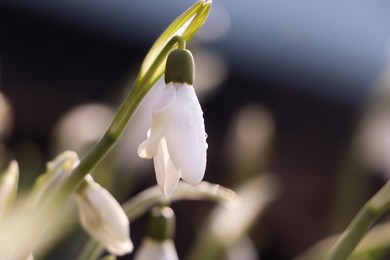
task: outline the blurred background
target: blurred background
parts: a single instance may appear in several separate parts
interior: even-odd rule
[[[208,21],[188,46],[194,55],[197,72],[194,86],[203,107],[209,146],[205,180],[234,189],[252,178],[271,173],[280,189],[260,215],[255,211],[247,234],[236,240],[242,257],[246,252],[246,258],[239,258],[232,252],[226,252],[213,259],[292,259],[326,236],[342,230],[363,203],[380,188],[389,176],[386,156],[390,154],[390,125],[386,95],[390,86],[388,62],[390,55],[390,3],[384,0],[366,1],[273,1],[214,1]],[[0,0],[0,89],[4,99],[1,130],[3,165],[11,158],[19,160],[21,171],[20,185],[22,189],[30,188],[35,178],[44,171],[46,162],[65,149],[75,150],[82,156],[103,134],[118,106],[134,80],[144,56],[160,33],[181,13],[194,3],[190,0],[140,1],[78,0]],[[148,123],[141,111],[150,111],[151,104],[146,103],[117,147],[94,173],[99,182],[108,187],[121,202],[156,182],[151,162],[137,158],[137,145],[146,137]],[[214,206],[208,202],[178,202],[173,205],[177,218],[176,244],[179,255],[183,259],[195,250],[191,247],[199,237],[200,228]],[[42,259],[74,259],[88,237],[76,227],[53,251]],[[131,223],[131,232],[136,248],[144,235],[145,217]],[[262,196],[255,192],[252,196]]]

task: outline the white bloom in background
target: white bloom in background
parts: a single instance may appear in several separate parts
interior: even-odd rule
[[[148,139],[139,146],[138,152],[139,156],[143,158],[154,159],[154,165],[158,184],[163,194],[168,197],[173,191],[177,185],[180,178],[193,186],[198,185],[203,178],[206,166],[206,152],[207,148],[206,135],[202,110],[192,85],[192,77],[191,80],[181,82],[173,81],[169,81],[162,91],[157,99],[152,112],[152,126],[148,134]],[[166,73],[169,73],[169,57],[168,57]],[[177,51],[188,52],[184,50],[175,50]],[[185,77],[193,73],[187,73]]]
[[[151,214],[149,219],[147,231],[147,235],[144,239],[134,258],[136,260],[177,260],[178,258],[176,250],[174,244],[173,239],[175,228],[175,215],[173,210],[170,207],[164,206],[162,207],[156,207],[151,210]]]
[[[0,178],[0,218],[1,216],[2,218],[9,208],[13,203],[15,199],[18,187],[19,171],[18,163],[15,161],[11,161],[7,169],[2,175]]]
[[[150,238],[145,238],[143,241],[141,246],[137,252],[134,258],[136,260],[178,260],[178,257],[173,241],[170,239],[162,241],[157,241]]]
[[[47,168],[46,172],[37,178],[35,185],[29,199],[32,207],[34,207],[43,202],[43,200],[49,197],[55,190],[59,188],[62,183],[68,178],[74,168],[78,165],[80,161],[78,155],[74,151],[66,150],[57,156],[51,161],[46,164]]]
[[[134,248],[129,236],[129,222],[125,213],[120,205],[108,191],[95,182],[93,180],[91,176],[87,176],[85,185],[78,194],[77,199],[81,224],[92,237],[102,243],[107,250],[111,253],[120,256],[130,253]]]

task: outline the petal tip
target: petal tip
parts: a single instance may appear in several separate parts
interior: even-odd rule
[[[198,186],[203,179],[204,175],[203,173],[202,175],[194,176],[186,177],[184,180],[189,184],[194,187]]]
[[[123,250],[126,253],[124,254],[128,254],[132,252],[134,248],[134,247],[133,243],[129,240],[127,240],[124,245]]]
[[[146,159],[150,159],[154,156],[153,153],[150,152],[147,146],[148,146],[147,141],[143,141],[145,142],[142,142],[138,148],[137,152],[139,156],[140,157]]]
[[[129,254],[133,251],[134,247],[132,242],[130,241],[132,240],[127,239],[126,241],[122,241],[121,243],[116,245],[115,248],[108,248],[108,251],[113,254],[119,256],[123,256]]]
[[[181,170],[180,174],[182,179],[189,184],[194,187],[195,187],[203,180],[205,173],[205,169],[206,167],[205,162],[204,164],[196,165],[192,165],[192,167],[186,167],[186,169]]]
[[[174,190],[175,190],[178,183],[178,180],[177,183],[174,185],[168,186],[164,184],[160,185],[159,183],[158,185],[161,192],[166,199],[170,199],[169,198],[172,194]]]

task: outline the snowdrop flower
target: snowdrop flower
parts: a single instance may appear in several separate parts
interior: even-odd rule
[[[130,253],[134,248],[129,236],[129,222],[125,213],[120,205],[108,191],[95,182],[89,174],[85,179],[85,182],[78,192],[77,200],[78,204],[80,220],[83,227],[92,237],[102,243],[107,250],[112,254],[120,256]]]
[[[178,260],[177,253],[172,239],[174,234],[175,224],[175,218],[174,213],[172,209],[168,207],[163,207],[159,208],[157,207],[152,209],[151,216],[149,220],[148,232],[148,236],[144,238],[142,244],[140,248],[137,252],[134,258],[136,260]]]
[[[177,185],[180,178],[193,186],[198,185],[203,178],[206,166],[206,153],[207,147],[203,113],[193,87],[192,88],[194,65],[191,53],[187,50],[177,49],[170,53],[167,60],[165,79],[166,85],[155,102],[152,113],[152,126],[148,133],[148,139],[139,146],[138,153],[140,157],[149,159],[153,158],[156,174],[157,182],[163,194],[167,197],[171,194]]]

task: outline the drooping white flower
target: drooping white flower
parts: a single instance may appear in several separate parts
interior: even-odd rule
[[[195,186],[203,179],[206,165],[206,151],[207,147],[205,130],[203,117],[203,113],[193,87],[185,83],[169,83],[162,91],[153,109],[152,122],[149,138],[140,145],[138,153],[143,158],[153,158],[156,174],[158,184],[164,195],[169,196],[176,186],[180,178],[184,179],[188,183]]]
[[[157,241],[150,238],[145,238],[142,243],[141,247],[138,250],[136,254],[134,259],[137,260],[178,260],[178,256],[173,242],[171,239],[162,241]]]
[[[148,139],[139,146],[138,153],[141,158],[154,158],[154,165],[158,184],[162,192],[165,196],[169,196],[175,188],[180,178],[193,186],[198,185],[203,178],[206,166],[206,152],[207,148],[206,135],[202,110],[193,87],[190,83],[192,82],[192,78],[188,81],[169,81],[162,91],[157,99],[152,112],[152,126],[148,135]],[[170,68],[168,64],[166,70],[168,72]],[[191,73],[184,73],[186,77]],[[178,77],[175,73],[174,77]],[[169,63],[169,56],[167,63]]]
[[[125,213],[120,205],[108,191],[95,182],[93,180],[91,176],[87,176],[85,185],[78,194],[77,199],[81,224],[92,237],[102,243],[107,250],[111,253],[120,256],[130,253],[134,248],[129,236],[129,222]]]

